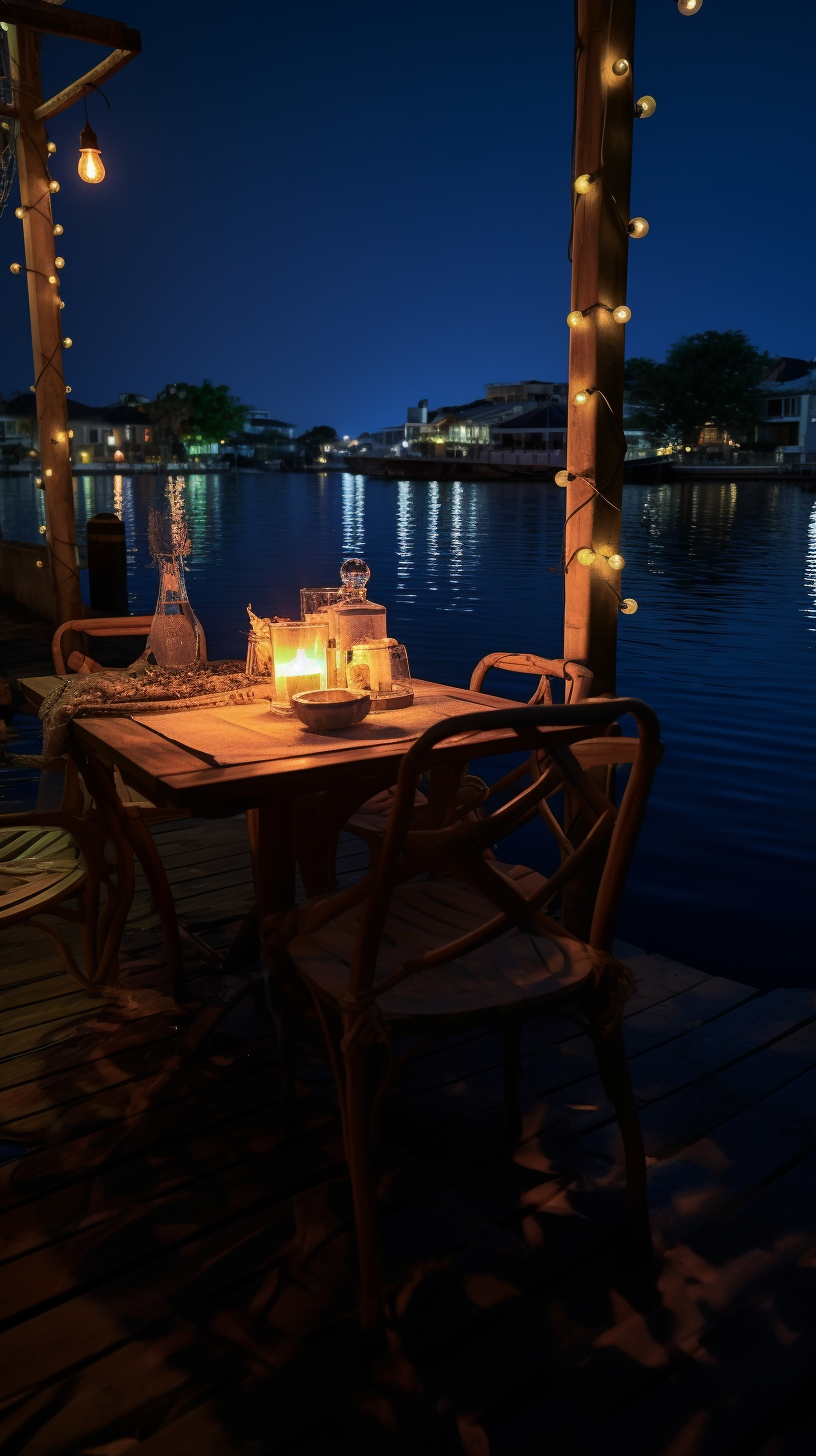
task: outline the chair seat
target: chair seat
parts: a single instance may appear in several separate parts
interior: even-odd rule
[[[66,897],[83,879],[86,873],[84,861],[76,843],[67,831],[51,828],[12,827],[0,830],[0,923],[29,916]]]
[[[578,988],[594,971],[588,949],[579,941],[515,928],[503,936],[437,968],[415,974],[374,1000],[374,1010],[386,1021],[435,1018],[469,1018],[557,996]],[[464,884],[445,879],[410,883],[394,890],[381,944],[374,985],[394,973],[405,961],[450,940],[452,933],[466,934],[499,914],[493,903]],[[361,911],[358,905],[318,931],[294,939],[287,949],[301,972],[320,996],[339,1003],[346,992],[356,931]],[[526,896],[544,882],[536,872],[523,867],[493,864],[517,884]]]

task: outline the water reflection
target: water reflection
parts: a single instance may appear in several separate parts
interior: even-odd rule
[[[621,926],[623,936],[710,971],[750,980],[814,978],[799,956],[810,935],[804,909],[811,895],[814,849],[804,802],[814,791],[812,728],[815,688],[811,654],[816,621],[816,507],[796,486],[743,481],[625,488],[623,530],[625,588],[641,603],[638,615],[619,621],[619,687],[651,701],[659,713],[667,748],[632,874]],[[372,566],[371,594],[387,606],[389,631],[406,644],[415,675],[467,685],[473,665],[487,652],[506,648],[560,657],[562,612],[559,564],[564,508],[562,493],[532,483],[387,483],[351,475],[253,475],[191,475],[186,501],[194,546],[187,575],[191,600],[205,627],[212,655],[243,657],[246,601],[264,612],[295,613],[300,586],[333,583],[344,555],[362,553]],[[117,477],[85,474],[75,480],[79,537],[90,513],[113,509],[125,519],[131,611],[152,612],[157,582],[146,548],[147,511],[163,496],[165,478],[140,474]],[[37,540],[44,499],[29,478],[9,478],[0,486],[0,524],[7,539]]]

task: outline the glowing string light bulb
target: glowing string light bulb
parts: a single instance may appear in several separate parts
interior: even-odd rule
[[[58,298],[58,306],[60,310],[64,309],[66,305],[64,300]]]
[[[63,257],[57,256],[55,259],[55,268],[62,269],[65,265],[65,261]]]
[[[566,320],[569,328],[576,328],[583,322],[583,315],[581,311],[576,310],[569,313]]]
[[[589,392],[586,390],[580,390],[573,396],[573,402],[578,406],[585,404],[589,398]]]
[[[47,152],[52,155],[57,152],[57,145],[52,141],[47,142]]]
[[[62,346],[67,349],[72,347],[73,341],[71,337],[66,336],[62,338]]]
[[[56,224],[53,228],[53,236],[61,236],[64,232],[64,227],[60,224]]]
[[[575,477],[566,470],[560,470],[554,477],[556,485],[563,488],[567,487],[568,485]]]
[[[580,194],[585,194],[589,192],[594,185],[597,178],[598,173],[582,174],[575,179],[574,186],[575,191]]]
[[[629,615],[634,614],[638,609],[638,604],[636,600],[631,598],[624,598],[620,604],[620,610],[622,614]]]
[[[49,191],[51,194],[55,194],[60,191],[60,186],[59,182],[53,179],[49,183]]]
[[[631,219],[628,224],[627,230],[633,238],[643,238],[649,231],[649,223],[645,218],[637,216]]]
[[[702,8],[703,0],[677,0],[677,8],[681,15],[688,16],[695,14]]]
[[[55,275],[49,275],[48,280],[49,284],[55,285],[59,282]]]
[[[22,206],[18,206],[15,210],[15,215],[18,219],[23,220],[25,215],[25,208]]]
[[[581,565],[590,566],[596,561],[596,555],[595,551],[589,548],[581,548],[577,553],[577,560]]]
[[[625,564],[624,558],[619,553],[612,553],[607,558],[607,563],[612,570],[621,571]]]
[[[655,98],[649,95],[645,95],[637,100],[635,108],[635,115],[642,120],[654,114],[656,107],[656,102]]]
[[[78,176],[87,183],[96,184],[102,182],[105,176],[105,168],[102,161],[97,136],[87,121],[80,135],[80,148],[78,166]]]
[[[614,61],[611,68],[614,74],[619,77],[625,76],[629,70],[629,64],[628,60],[622,58]]]
[[[19,274],[21,270],[21,266],[18,262],[13,262],[9,265],[10,267],[10,271],[14,274]]]
[[[612,310],[612,316],[615,321],[621,324],[627,323],[631,318],[631,310],[625,305],[621,305]]]

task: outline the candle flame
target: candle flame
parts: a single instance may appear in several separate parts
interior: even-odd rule
[[[275,668],[279,676],[304,675],[322,671],[323,664],[316,656],[307,656],[304,647],[299,647],[294,658],[287,663],[283,663]]]

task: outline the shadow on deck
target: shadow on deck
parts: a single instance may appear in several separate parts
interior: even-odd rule
[[[389,1354],[372,1357],[355,1324],[351,1208],[334,1101],[321,1071],[303,1068],[301,1133],[285,1141],[280,1122],[274,1033],[259,994],[199,1061],[184,1056],[182,1042],[197,1013],[193,998],[218,984],[206,951],[189,946],[191,1006],[180,1012],[164,994],[160,938],[142,886],[127,931],[120,988],[101,1003],[72,988],[41,937],[22,929],[0,937],[0,1134],[8,1160],[0,1171],[0,1443],[5,1453],[173,1456],[409,1452],[503,1456],[600,1450],[646,1456],[752,1452],[781,1456],[811,1450],[816,1401],[816,1007],[812,990],[757,990],[651,955],[627,954],[638,988],[627,1009],[626,1037],[647,1145],[655,1256],[649,1268],[630,1257],[623,1239],[618,1137],[586,1040],[566,1024],[543,1018],[525,1028],[525,1136],[512,1157],[503,1150],[500,1051],[493,1034],[470,1034],[418,1058],[394,1110],[379,1189],[392,1318]],[[171,823],[156,831],[182,918],[200,928],[207,944],[224,943],[252,898],[244,820]],[[360,842],[341,845],[341,873],[361,872]]]

